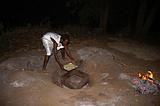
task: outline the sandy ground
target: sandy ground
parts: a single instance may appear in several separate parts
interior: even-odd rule
[[[71,49],[75,57],[77,57],[77,60],[83,60],[83,63],[79,69],[89,74],[90,76],[90,84],[85,86],[81,89],[73,90],[66,87],[62,88],[53,83],[54,76],[56,76],[56,71],[60,69],[55,61],[53,55],[49,63],[47,69],[50,73],[42,73],[41,70],[43,59],[44,52],[43,48],[34,49],[29,51],[25,51],[21,50],[15,52],[16,55],[11,57],[0,63],[0,105],[3,106],[143,106],[141,105],[150,106],[160,106],[160,95],[144,95],[136,93],[136,92],[131,83],[131,78],[136,77],[138,72],[145,72],[150,69],[151,69],[158,79],[160,75],[160,52],[158,48],[146,44],[140,43],[125,39],[115,38],[110,37],[106,38],[97,38],[93,37],[88,39],[79,39],[72,42],[76,45],[72,45]]]

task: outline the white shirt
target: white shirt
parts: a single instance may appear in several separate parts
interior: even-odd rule
[[[60,43],[61,35],[57,34],[58,33],[49,32],[45,34],[44,34],[42,38],[42,39],[46,39],[47,40],[51,43],[53,44],[52,40],[51,39],[51,38],[58,44],[57,49],[58,50],[62,48],[64,48],[64,46]]]

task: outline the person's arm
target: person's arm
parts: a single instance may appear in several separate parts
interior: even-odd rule
[[[54,42],[54,56],[56,61],[62,70],[64,69],[62,64],[60,63],[58,55],[57,45],[58,47],[58,45],[54,40],[53,44]]]
[[[69,57],[73,64],[74,62],[75,64],[75,60],[72,55],[67,44],[64,44],[64,48],[67,55]]]

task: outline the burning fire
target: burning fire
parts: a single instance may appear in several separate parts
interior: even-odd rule
[[[159,93],[160,91],[160,82],[154,78],[155,76],[151,70],[150,70],[145,73],[138,73],[138,77],[140,78],[134,77],[136,78],[133,78],[132,82],[136,90],[137,91],[143,94],[154,94],[154,95]]]
[[[143,75],[140,73],[138,74],[139,78],[144,79],[142,80],[147,80],[153,83],[154,77],[153,78],[153,73],[150,71],[147,72],[147,73]]]

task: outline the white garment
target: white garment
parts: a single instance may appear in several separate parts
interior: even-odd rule
[[[45,34],[44,34],[42,38],[42,42],[44,47],[45,47],[46,52],[48,56],[52,54],[53,46],[53,40],[52,42],[51,38],[58,44],[57,49],[58,50],[62,48],[64,48],[64,46],[60,43],[61,35],[56,34],[58,33],[49,32]]]

